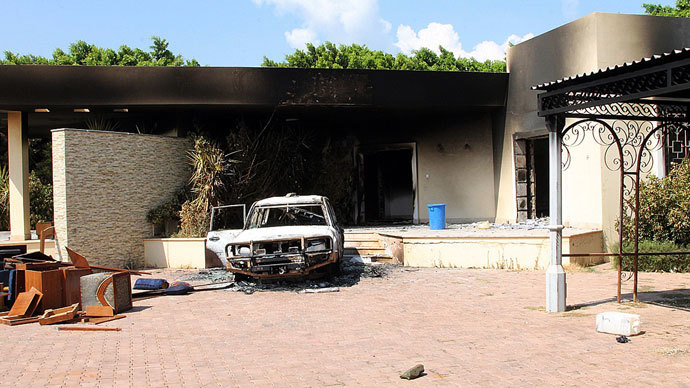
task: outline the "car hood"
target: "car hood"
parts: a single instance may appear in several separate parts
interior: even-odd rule
[[[335,240],[336,230],[330,226],[282,226],[280,227],[271,227],[251,229],[244,230],[232,239],[232,243],[248,243],[252,241],[266,241],[279,240],[316,237],[324,236],[328,236]]]

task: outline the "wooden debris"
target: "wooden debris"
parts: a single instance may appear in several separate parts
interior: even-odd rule
[[[92,324],[96,325],[124,318],[127,316],[125,315],[114,315],[116,316],[108,317],[96,317],[98,318],[88,317],[84,318],[83,322]]]
[[[60,263],[46,261],[44,262],[22,263],[15,263],[15,269],[22,270],[28,270],[41,271],[54,270],[59,268],[63,265]]]
[[[42,316],[40,317],[38,321],[40,325],[44,325],[57,323],[69,321],[74,319],[77,314],[78,306],[80,304],[76,303],[70,306],[52,310],[53,309],[46,310]]]
[[[38,322],[39,317],[32,317],[12,316],[0,316],[0,323],[11,326],[26,324]]]
[[[59,326],[56,330],[63,331],[121,331],[121,328],[100,327],[90,326]]]
[[[100,306],[93,305],[85,307],[85,315],[91,317],[112,317],[115,315],[112,307],[108,306]]]
[[[33,287],[28,291],[19,293],[16,300],[7,315],[12,316],[29,317],[33,314],[41,300],[43,296],[43,294],[35,288]]]
[[[67,247],[66,247],[69,257],[75,267],[80,268],[89,268],[96,269],[104,271],[117,272],[124,272],[136,275],[150,275],[150,273],[146,272],[124,269],[90,265],[85,257]]]

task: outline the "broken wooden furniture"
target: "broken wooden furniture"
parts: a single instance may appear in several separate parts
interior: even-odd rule
[[[40,325],[45,325],[66,322],[70,321],[77,317],[79,304],[76,303],[70,306],[57,309],[49,309],[44,312],[42,316],[39,317],[38,321]]]
[[[64,267],[60,269],[62,272],[63,296],[63,306],[68,306],[76,303],[78,306],[81,302],[81,295],[80,278],[84,276],[92,274],[92,270],[89,268]]]
[[[64,298],[63,293],[63,278],[62,271],[58,269],[51,270],[24,270],[24,279],[25,289],[30,289],[35,288],[44,295],[36,310],[40,313],[47,309],[54,309],[62,307]]]
[[[32,288],[27,292],[23,292],[18,295],[17,298],[9,312],[0,314],[0,323],[12,326],[16,325],[36,322],[39,317],[31,317],[41,301],[43,294],[34,288]]]
[[[110,316],[131,309],[132,305],[131,283],[130,274],[126,272],[116,272],[112,273],[97,273],[80,277],[81,291],[81,302],[87,312],[87,315],[91,315],[90,312],[99,316]],[[101,311],[96,314],[96,310]]]

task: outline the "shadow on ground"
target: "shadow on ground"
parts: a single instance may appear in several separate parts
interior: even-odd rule
[[[684,310],[690,312],[690,289],[673,289],[675,290],[652,291],[638,292],[638,298],[640,302],[646,303],[668,308]],[[570,311],[612,302],[616,302],[616,297],[609,298],[568,306],[567,310]],[[626,293],[621,295],[623,302],[632,302],[633,298],[633,293]]]

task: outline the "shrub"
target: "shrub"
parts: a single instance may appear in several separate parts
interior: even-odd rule
[[[646,272],[690,272],[690,255],[657,255],[655,256],[639,256],[638,261],[638,270]],[[647,253],[660,252],[665,252],[690,251],[690,247],[676,244],[669,241],[640,240],[638,246],[638,251]],[[626,271],[633,271],[633,257],[627,255],[623,260],[623,269]],[[634,246],[632,242],[625,242],[623,248],[623,252],[634,252]],[[618,252],[618,243],[612,247],[612,252]],[[618,262],[618,257],[615,257],[614,263],[617,268]]]
[[[30,205],[30,223],[33,228],[37,222],[53,222],[53,192],[51,183],[43,183],[33,170],[29,177]],[[9,178],[7,166],[0,166],[0,230],[9,230]]]
[[[29,179],[30,203],[30,223],[33,229],[37,222],[53,222],[53,188],[51,183],[44,183],[35,172],[31,172]]]
[[[687,159],[675,166],[667,176],[661,179],[651,176],[640,184],[639,233],[639,240],[670,241],[678,245],[690,245],[690,159]],[[631,242],[634,238],[633,216],[627,215],[625,220],[624,239]],[[634,209],[634,197],[626,199],[628,214],[632,214],[631,209]]]
[[[211,208],[218,205],[221,197],[225,190],[225,184],[224,180],[230,173],[229,167],[231,163],[226,154],[213,142],[202,136],[197,136],[194,140],[193,148],[188,151],[189,160],[193,168],[190,180],[191,191],[193,199],[189,199],[182,204],[179,214],[180,220],[180,230],[175,236],[180,237],[203,237],[207,234],[210,221],[210,214]]]

